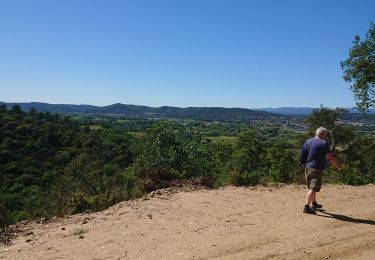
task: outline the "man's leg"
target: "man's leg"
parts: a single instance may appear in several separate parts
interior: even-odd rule
[[[310,205],[313,201],[316,201],[316,192],[314,190],[310,189],[309,190],[307,193],[306,200],[306,205]]]
[[[317,203],[316,198],[316,192],[315,192],[312,202],[312,208],[315,210],[322,208],[324,206],[321,204]]]
[[[309,189],[306,196],[306,203],[303,210],[304,213],[314,214],[315,212],[310,206],[310,205],[314,200],[315,196],[316,198],[316,193],[314,190],[314,186],[310,184],[314,184],[314,182],[312,182],[311,174],[313,173],[314,169],[305,168],[305,174],[306,182],[308,189]]]
[[[317,203],[316,197],[316,193],[320,191],[322,184],[322,179],[323,171],[316,171],[316,179],[313,179],[312,181],[314,188],[315,192],[316,191],[313,197],[312,203],[312,207],[314,210],[319,209],[323,207],[323,205]]]
[[[315,210],[314,209],[310,207],[310,205],[313,201],[316,196],[316,192],[312,189],[309,189],[308,193],[307,191],[306,199],[306,203],[303,210],[304,213],[315,214]]]

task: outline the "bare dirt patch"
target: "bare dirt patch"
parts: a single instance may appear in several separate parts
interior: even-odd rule
[[[153,193],[142,199],[120,203],[103,212],[70,216],[45,223],[30,222],[22,224],[23,232],[8,246],[0,245],[0,259],[274,259],[375,259],[375,208],[374,204],[375,186],[371,185],[359,187],[331,185],[324,186],[318,197],[319,202],[324,204],[324,211],[312,215],[302,214],[306,190],[303,186],[289,185],[280,187],[227,187],[215,190],[206,190],[186,191],[167,189]]]

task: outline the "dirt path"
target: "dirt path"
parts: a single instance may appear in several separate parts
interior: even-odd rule
[[[318,201],[324,204],[325,212],[320,212],[316,215],[305,215],[302,211],[306,190],[303,186],[265,187],[252,187],[248,188],[228,187],[216,190],[202,190],[191,192],[181,192],[168,195],[168,191],[149,199],[121,203],[103,212],[71,216],[45,224],[30,223],[23,226],[24,235],[20,236],[9,246],[0,245],[0,259],[273,259],[375,259],[375,184],[362,187],[340,186],[324,186]]]

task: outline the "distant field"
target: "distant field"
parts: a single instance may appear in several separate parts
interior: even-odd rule
[[[119,123],[129,123],[132,121],[125,119],[117,119],[116,122]]]
[[[135,136],[137,138],[141,138],[145,137],[146,133],[144,132],[128,132],[129,134]]]
[[[225,142],[234,143],[236,138],[237,137],[229,136],[219,136],[215,137],[204,137],[210,140],[215,143],[220,142]]]
[[[234,143],[236,137],[228,136],[218,136],[216,137],[205,137],[203,138],[211,140],[214,143],[221,142],[225,142]],[[145,137],[146,133],[144,132],[127,132],[137,138],[141,138]]]
[[[91,130],[98,130],[104,128],[102,126],[98,125],[90,125],[89,128]]]

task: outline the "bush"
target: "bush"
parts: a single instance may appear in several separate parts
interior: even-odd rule
[[[263,175],[260,171],[248,172],[243,172],[243,173],[236,171],[234,171],[230,173],[231,182],[235,185],[238,186],[244,186],[255,185],[259,184],[262,179]]]

